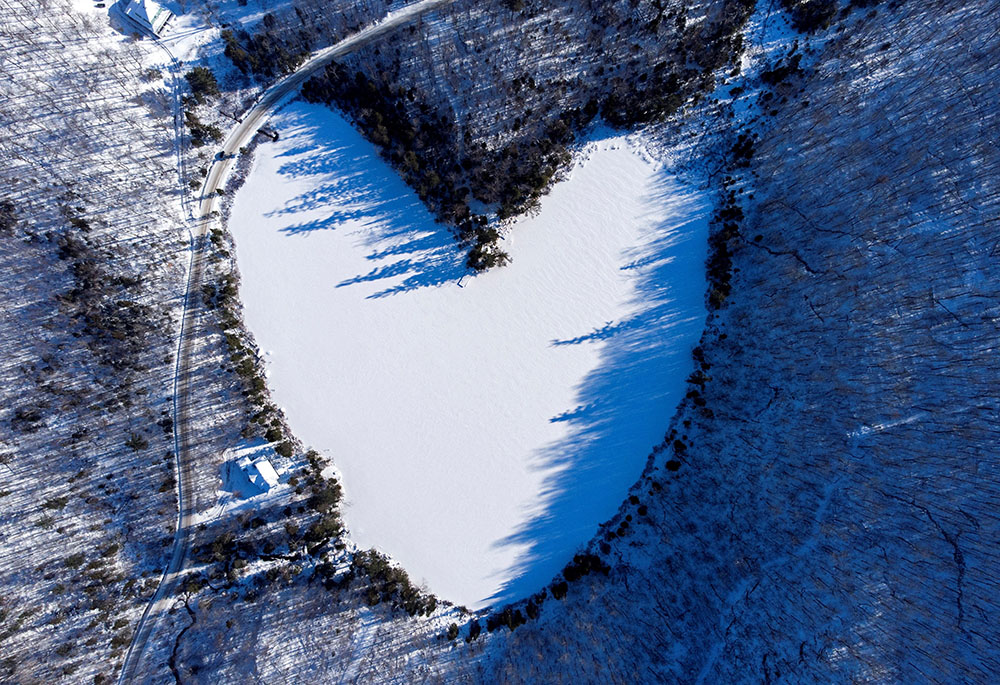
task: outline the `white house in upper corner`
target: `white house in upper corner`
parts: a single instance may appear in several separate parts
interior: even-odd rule
[[[245,472],[251,483],[264,492],[265,492],[279,483],[279,476],[267,458],[263,456],[256,459],[246,456],[238,461],[237,465]]]
[[[118,4],[122,15],[130,27],[151,34],[155,37],[161,36],[169,20],[174,16],[170,11],[151,0],[120,0]]]

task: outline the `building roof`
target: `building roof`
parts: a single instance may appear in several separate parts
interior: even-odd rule
[[[263,480],[271,487],[278,484],[280,478],[266,457],[262,457],[253,463]]]
[[[262,456],[253,461],[248,455],[239,460],[237,464],[247,475],[251,483],[256,486],[262,491],[266,491],[278,484],[279,480],[279,476],[267,458]]]
[[[170,11],[151,0],[123,0],[123,12],[125,16],[139,26],[158,36],[167,22],[173,15]]]

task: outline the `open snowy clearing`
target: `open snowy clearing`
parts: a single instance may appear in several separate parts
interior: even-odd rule
[[[547,582],[618,506],[643,467],[650,447],[661,439],[692,369],[690,353],[702,330],[707,203],[621,138],[591,143],[571,175],[544,198],[539,216],[521,219],[503,245],[513,258],[511,266],[471,278],[450,235],[435,223],[416,196],[337,112],[296,101],[273,119],[282,139],[260,146],[252,173],[235,199],[230,224],[236,239],[246,321],[268,359],[269,383],[297,436],[333,458],[344,476],[346,522],[357,545],[384,550],[440,597],[472,608],[529,594]]]

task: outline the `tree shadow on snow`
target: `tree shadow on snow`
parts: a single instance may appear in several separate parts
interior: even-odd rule
[[[373,268],[336,284],[340,288],[370,281],[386,286],[368,297],[377,298],[460,280],[466,271],[463,258],[447,228],[437,223],[415,194],[379,156],[374,146],[363,138],[339,113],[332,113],[326,107],[314,105],[283,113],[282,132],[294,145],[278,157],[287,158],[278,170],[281,175],[301,178],[310,177],[309,189],[267,216],[293,215],[306,211],[324,213],[323,217],[290,225],[281,230],[289,236],[347,228],[364,241]],[[321,110],[321,117],[311,110]]]
[[[489,600],[499,604],[523,598],[543,588],[595,534],[598,524],[613,515],[640,474],[652,447],[660,442],[686,388],[686,379],[693,369],[691,350],[697,343],[704,324],[704,267],[707,245],[708,201],[662,173],[648,204],[649,215],[657,217],[651,240],[621,256],[622,269],[632,272],[635,281],[633,317],[578,336],[551,342],[555,346],[603,342],[599,365],[580,382],[575,406],[549,420],[567,423],[568,437],[539,451],[534,466],[545,471],[556,469],[543,485],[541,513],[534,514],[520,530],[495,544],[528,546],[508,575],[511,579]]]

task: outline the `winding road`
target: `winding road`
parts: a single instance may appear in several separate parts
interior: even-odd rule
[[[449,4],[454,0],[421,0],[389,13],[377,22],[314,54],[296,70],[268,88],[229,133],[217,158],[213,161],[201,190],[200,200],[192,220],[190,258],[175,368],[173,405],[178,504],[178,517],[170,560],[135,630],[118,679],[119,684],[137,682],[146,645],[154,638],[159,617],[169,610],[188,555],[190,532],[195,511],[189,500],[193,487],[193,466],[198,456],[193,448],[190,420],[193,411],[191,397],[193,345],[198,315],[197,294],[201,286],[205,263],[205,238],[214,220],[219,189],[225,186],[238,151],[250,142],[278,106],[295,94],[306,81],[337,58],[435,9]],[[182,130],[177,127],[176,136],[182,135]]]

